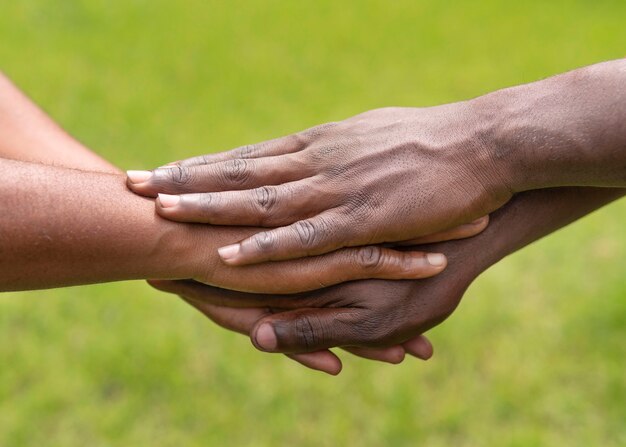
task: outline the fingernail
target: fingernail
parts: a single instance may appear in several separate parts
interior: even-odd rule
[[[257,346],[266,351],[274,351],[277,346],[277,339],[274,331],[270,323],[264,323],[257,329],[255,338]]]
[[[174,195],[159,193],[158,196],[158,200],[162,208],[166,208],[173,207],[179,203],[180,199],[180,197],[176,195]]]
[[[428,262],[431,266],[440,267],[446,264],[446,257],[442,254],[436,253],[428,253],[426,256]]]
[[[229,260],[236,256],[239,253],[240,249],[240,245],[238,244],[232,244],[234,245],[229,245],[218,249],[219,256],[225,261]]]
[[[135,184],[144,182],[148,180],[152,175],[152,172],[148,171],[132,170],[128,170],[127,172],[127,176],[131,183]]]

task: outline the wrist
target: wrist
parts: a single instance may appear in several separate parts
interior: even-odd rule
[[[506,190],[513,194],[530,189],[538,182],[534,177],[536,170],[529,164],[525,139],[529,132],[529,127],[524,118],[529,113],[525,103],[518,98],[523,95],[518,86],[493,92],[469,101],[477,121],[477,133],[484,146],[492,167],[492,171],[499,173],[498,179]]]
[[[182,223],[176,223],[165,220],[155,214],[155,237],[151,252],[148,256],[150,260],[149,265],[150,272],[147,278],[156,279],[201,279],[205,280],[210,277],[210,273],[215,269],[215,264],[217,260],[216,249],[212,250],[212,245],[206,238],[208,231],[200,226]]]
[[[623,148],[626,141],[623,125],[626,114],[626,61],[612,61],[572,71],[537,82],[496,91],[470,101],[480,124],[481,134],[495,167],[501,172],[512,193],[535,189],[565,186],[591,186],[624,187],[626,179],[626,153]]]

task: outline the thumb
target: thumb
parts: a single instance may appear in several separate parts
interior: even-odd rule
[[[257,349],[268,352],[299,353],[317,351],[339,346],[361,346],[369,343],[375,334],[371,327],[367,330],[367,325],[357,324],[364,320],[366,309],[310,308],[278,313],[264,317],[257,322],[251,332],[251,340]]]

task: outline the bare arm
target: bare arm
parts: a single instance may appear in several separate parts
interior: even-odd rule
[[[92,152],[73,138],[56,124],[9,81],[0,74],[0,110],[0,156],[20,160],[66,167],[88,171],[119,173],[118,169],[106,160]],[[258,312],[264,313],[264,309],[205,308],[199,310],[228,329],[237,330]],[[294,354],[289,357],[310,368],[324,370],[331,373],[336,372],[336,357],[330,351],[321,351],[313,353]],[[379,350],[361,350],[353,353],[370,359],[396,363],[404,356],[404,348],[396,347],[395,349]],[[430,343],[423,337],[416,337],[407,352],[422,358],[428,358],[432,350]],[[479,228],[465,230],[450,236],[470,235]]]
[[[395,278],[424,277],[442,270],[446,264],[432,265],[424,254],[407,255],[390,250],[353,251],[336,254],[330,257],[287,266],[279,265],[241,271],[238,275],[215,262],[217,241],[233,241],[245,234],[250,234],[250,230],[204,227],[172,224],[156,216],[151,203],[130,193],[126,188],[118,169],[70,137],[4,77],[0,77],[0,156],[14,159],[0,159],[0,205],[3,211],[0,221],[0,290],[33,289],[126,279],[165,278],[194,278],[232,288],[286,292],[313,288],[346,280],[370,276]],[[383,260],[381,265],[373,265],[371,259]]]
[[[498,91],[473,100],[473,107],[485,128],[482,136],[489,146],[497,167],[501,172],[511,190],[516,191],[558,186],[583,186],[626,187],[626,58],[588,66],[540,81]]]
[[[495,92],[472,100],[426,108],[387,108],[370,111],[336,123],[318,126],[299,133],[220,154],[197,157],[179,162],[175,168],[154,170],[151,176],[134,181],[130,173],[130,185],[136,193],[151,196],[164,192],[156,206],[158,214],[172,220],[231,225],[254,224],[272,228],[220,250],[224,263],[239,265],[325,253],[341,247],[411,239],[475,219],[502,207],[516,193],[533,189],[561,186],[626,187],[626,58],[594,65],[532,83]]]

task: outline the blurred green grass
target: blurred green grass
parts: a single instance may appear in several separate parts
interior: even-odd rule
[[[556,445],[626,445],[626,381],[623,374],[626,355],[626,202],[620,201],[495,266],[472,287],[454,317],[430,334],[438,353],[428,364],[410,360],[396,367],[346,357],[344,371],[337,379],[308,371],[282,357],[256,353],[245,338],[219,330],[174,297],[158,293],[138,282],[0,295],[0,446],[64,445],[237,446],[292,445],[330,446],[343,445],[513,446]],[[626,5],[623,1],[429,2],[354,1],[350,2],[101,0],[63,1],[3,2],[0,14],[0,67],[74,135],[124,168],[151,167],[192,154],[229,149],[385,105],[427,105],[463,99],[601,60],[623,57],[626,52]]]

